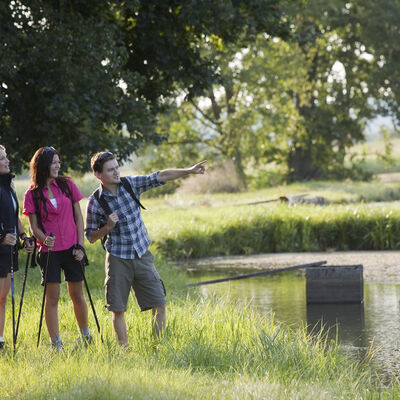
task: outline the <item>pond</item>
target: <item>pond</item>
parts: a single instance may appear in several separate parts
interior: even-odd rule
[[[211,295],[226,296],[235,301],[243,301],[265,313],[273,312],[276,320],[291,326],[301,326],[307,323],[309,330],[322,322],[325,326],[331,328],[328,333],[333,338],[337,338],[342,348],[350,358],[361,359],[369,352],[372,344],[375,353],[373,359],[378,374],[387,379],[397,374],[400,369],[400,284],[368,282],[364,282],[364,302],[360,304],[330,304],[306,305],[306,281],[304,272],[296,271],[207,285],[199,286],[200,292],[206,297]],[[243,272],[237,269],[213,271],[211,267],[202,266],[201,271],[193,270],[188,272],[190,281],[195,282],[216,279],[236,275]],[[247,269],[245,273],[252,272]]]

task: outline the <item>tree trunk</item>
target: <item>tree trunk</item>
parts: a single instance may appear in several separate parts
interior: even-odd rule
[[[289,176],[289,181],[303,181],[312,179],[317,177],[318,173],[318,168],[313,168],[312,159],[311,143],[307,144],[302,146],[294,145],[294,147],[290,153],[288,158]]]
[[[240,190],[246,190],[247,188],[247,178],[244,169],[242,161],[242,156],[240,152],[236,152],[233,158],[233,160],[235,168],[239,181],[239,186]]]

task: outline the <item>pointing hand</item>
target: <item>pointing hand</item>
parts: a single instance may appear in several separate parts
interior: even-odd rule
[[[205,168],[204,164],[208,161],[206,160],[204,160],[196,164],[192,167],[191,168],[191,173],[196,174],[204,174],[205,172]]]

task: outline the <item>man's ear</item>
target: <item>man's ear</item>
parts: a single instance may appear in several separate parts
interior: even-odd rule
[[[101,180],[101,177],[102,173],[97,171],[95,171],[94,174],[95,175],[97,179]]]

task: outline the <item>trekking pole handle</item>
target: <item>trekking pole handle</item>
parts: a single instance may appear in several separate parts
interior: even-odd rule
[[[46,239],[48,238],[46,237],[43,243],[46,247],[48,247],[47,244]],[[54,234],[51,232],[48,237],[53,238],[54,238]],[[49,250],[51,249],[49,246]],[[53,245],[52,248],[54,245],[53,243]]]
[[[5,236],[8,234],[14,234],[15,236],[15,240],[17,240],[16,233],[15,234],[15,229],[11,228],[9,228],[5,230],[6,235]],[[14,245],[11,245],[11,247],[14,247],[16,245],[16,241]]]
[[[84,247],[77,243],[78,244],[74,244],[73,247],[76,250],[81,250],[85,255],[86,253],[86,251]]]

